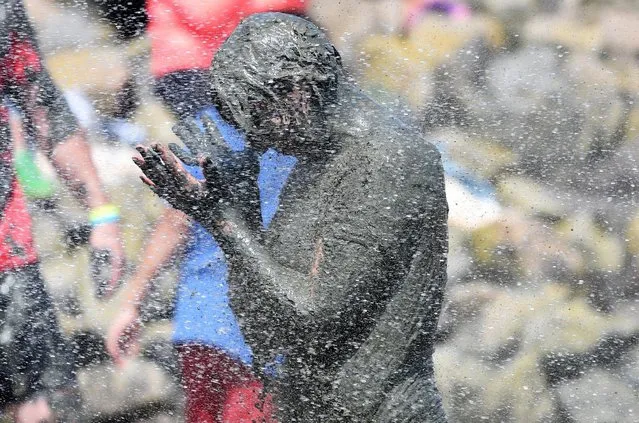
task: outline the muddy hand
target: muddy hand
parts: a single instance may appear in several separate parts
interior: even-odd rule
[[[199,161],[208,156],[215,157],[226,152],[229,149],[215,123],[207,116],[202,116],[203,130],[198,124],[196,120],[192,118],[187,118],[181,121],[173,127],[173,131],[182,141],[187,148],[190,154],[186,153],[180,149],[177,155],[186,164]],[[171,149],[175,154],[177,145],[172,145]]]
[[[261,223],[259,190],[257,180],[259,172],[259,163],[258,158],[250,149],[239,152],[229,152],[222,156],[204,158],[201,162],[208,192],[215,196],[218,203],[232,207],[254,228],[258,228]]]
[[[240,211],[248,221],[255,222],[260,212],[257,178],[259,171],[259,158],[255,152],[249,149],[234,151],[224,140],[215,122],[206,115],[202,117],[202,127],[193,119],[189,118],[182,121],[173,128],[175,133],[189,150],[188,152],[175,145],[170,146],[172,151],[187,165],[196,162],[202,167],[206,181],[206,189],[210,198],[214,203],[230,206]]]
[[[148,147],[138,145],[136,149],[141,157],[133,157],[133,161],[143,172],[141,179],[156,194],[167,201],[174,207],[198,219],[196,211],[206,207],[208,197],[204,184],[198,181],[187,172],[172,153],[160,144],[155,143]]]

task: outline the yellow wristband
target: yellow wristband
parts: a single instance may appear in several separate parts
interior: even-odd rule
[[[107,204],[91,209],[89,212],[89,221],[93,226],[101,224],[117,222],[120,216],[118,207],[112,204]]]

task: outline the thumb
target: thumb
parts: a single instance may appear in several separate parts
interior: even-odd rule
[[[210,174],[214,179],[218,173],[217,166],[209,155],[200,159],[200,166],[202,169],[205,177],[208,182]]]

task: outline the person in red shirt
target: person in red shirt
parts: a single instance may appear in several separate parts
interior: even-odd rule
[[[255,13],[269,11],[276,11],[299,15],[304,15],[311,0],[219,0],[213,1],[191,0],[147,0],[147,11],[149,19],[147,31],[151,41],[151,72],[156,81],[156,92],[179,117],[190,115],[211,104],[207,80],[208,68],[216,51],[243,18]]]
[[[178,118],[192,117],[213,103],[209,87],[209,67],[216,51],[242,19],[254,13],[274,10],[303,15],[310,0],[219,0],[213,1],[191,0],[148,0],[147,9],[149,20],[147,31],[151,41],[151,70],[155,80],[155,92]],[[176,320],[176,342],[182,369],[182,379],[187,399],[186,416],[187,423],[234,422],[272,422],[269,398],[262,398],[262,384],[247,365],[219,344],[215,344],[201,332],[208,330],[200,321],[189,321],[190,330],[187,343],[184,335],[177,333],[186,324],[177,315]],[[116,363],[121,363],[126,355],[136,352],[140,323],[139,304],[143,301],[152,278],[173,255],[178,247],[188,243],[188,250],[207,250],[212,239],[205,240],[192,229],[190,219],[179,210],[167,208],[159,219],[137,270],[128,283],[129,300],[111,327],[107,336],[107,348]],[[225,299],[198,289],[194,279],[206,277],[211,284],[221,283],[208,276],[218,274],[218,259],[200,266],[187,266],[193,274],[183,271],[178,294],[178,311],[183,303],[180,294],[188,291],[191,299],[206,298],[207,307],[215,307],[217,315],[208,315],[220,331],[229,331],[220,315],[227,312],[223,309]],[[259,409],[251,404],[262,404]]]
[[[39,422],[50,421],[52,413],[46,398],[48,394],[68,390],[75,382],[51,301],[40,273],[38,256],[32,234],[32,224],[22,189],[17,179],[14,165],[18,163],[13,146],[17,127],[27,137],[37,142],[69,186],[89,209],[93,225],[90,243],[95,250],[109,251],[111,259],[111,289],[120,276],[124,256],[119,227],[117,208],[109,203],[91,159],[89,146],[68,106],[43,65],[35,38],[21,0],[3,0],[0,4],[0,409],[9,410],[16,422]],[[65,416],[63,421],[75,421]],[[21,118],[14,118],[12,110]]]

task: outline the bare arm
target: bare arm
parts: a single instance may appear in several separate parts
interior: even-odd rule
[[[135,273],[128,281],[126,294],[122,308],[108,330],[106,342],[106,348],[116,364],[121,365],[124,361],[124,355],[136,355],[138,348],[138,340],[140,324],[139,306],[144,300],[152,280],[163,267],[168,264],[174,256],[176,251],[182,246],[187,238],[190,224],[188,217],[179,210],[167,208],[158,219],[151,235],[148,240]]]
[[[91,209],[108,203],[108,199],[100,183],[97,172],[90,155],[90,148],[81,130],[77,131],[54,147],[51,156],[51,160],[58,172],[72,189],[74,193],[83,204]]]
[[[151,281],[163,267],[170,263],[176,253],[184,244],[187,239],[190,228],[190,220],[183,212],[168,207],[158,219],[154,229],[146,244],[145,248],[135,272],[128,283],[127,303],[137,307],[145,298]]]
[[[81,201],[90,208],[98,207],[108,204],[108,198],[102,188],[89,152],[89,147],[84,134],[80,129],[64,98],[50,77],[41,59],[34,32],[21,2],[13,2],[11,9],[11,46],[7,57],[11,67],[9,74],[12,80],[9,86],[8,95],[22,113],[26,133],[37,139],[42,149],[48,154],[59,173]],[[92,247],[110,251],[112,265],[110,287],[113,288],[121,275],[124,259],[124,254],[119,228],[113,220],[94,226],[90,240]]]

